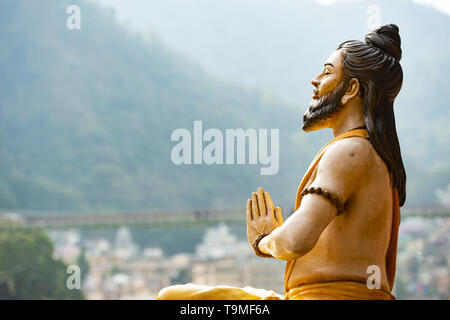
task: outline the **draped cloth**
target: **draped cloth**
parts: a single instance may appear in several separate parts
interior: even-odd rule
[[[243,288],[228,286],[213,286],[199,285],[188,283],[190,284],[172,286],[165,288],[158,293],[157,300],[280,300],[284,297],[270,290],[258,289],[248,286]]]
[[[336,281],[310,284],[306,284],[293,288],[288,288],[287,284],[296,260],[292,260],[287,262],[284,281],[284,295],[280,295],[270,290],[258,289],[250,287],[241,288],[228,286],[209,286],[190,284],[173,286],[165,288],[159,292],[157,299],[172,300],[279,300],[283,299],[296,300],[343,300],[354,299],[369,300],[373,299],[380,300],[385,300],[396,299],[390,293],[377,289],[369,289],[365,283],[350,281]],[[400,217],[398,194],[397,190],[393,187],[393,215],[390,242],[386,256],[386,268],[388,280],[391,288],[393,287],[396,265],[396,259],[398,232]],[[356,129],[344,133],[336,137],[321,149],[311,163],[298,188],[295,209],[296,211],[300,206],[302,198],[301,193],[317,166],[326,150],[335,142],[348,137],[360,137],[369,138],[367,129]]]
[[[283,297],[286,300],[395,300],[395,297],[385,291],[377,289],[369,289],[365,283],[350,281],[336,281],[332,282],[328,282],[309,284],[305,284],[287,291]]]
[[[397,251],[398,233],[400,221],[400,214],[398,193],[396,188],[392,188],[393,206],[393,215],[390,241],[386,256],[386,269],[388,281],[391,289],[393,287],[396,268],[396,257]],[[351,137],[360,137],[369,138],[368,131],[365,129],[358,129],[348,131],[334,138],[321,149],[311,163],[299,185],[297,192],[295,211],[300,207],[302,199],[301,193],[305,187],[320,161],[324,153],[331,145],[340,140]],[[299,297],[304,295],[289,294],[288,282],[296,260],[287,261],[285,272],[284,286],[285,296],[293,297],[295,296]],[[312,287],[308,287],[310,293],[315,292],[321,288],[329,287],[329,289],[333,289],[333,286],[337,289],[342,286],[348,289],[353,286],[335,281],[331,287],[327,284],[316,285]],[[334,290],[324,290],[323,291],[332,293]],[[355,281],[355,289],[360,287]],[[362,294],[366,291],[362,287],[363,291],[357,291]],[[299,288],[293,288],[298,294]],[[370,292],[380,291],[382,290],[371,290]],[[346,290],[337,290],[341,293]],[[346,299],[344,294],[341,299]],[[318,297],[321,295],[313,294]],[[337,293],[334,294],[338,297]],[[393,298],[389,293],[388,295]]]

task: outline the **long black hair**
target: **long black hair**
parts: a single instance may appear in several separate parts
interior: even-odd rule
[[[402,86],[403,72],[399,62],[402,56],[401,43],[398,27],[394,24],[388,24],[381,27],[367,34],[364,42],[354,40],[346,41],[339,45],[338,49],[342,49],[344,79],[348,80],[352,78],[358,79],[363,100],[365,121],[371,143],[380,156],[384,160],[393,179],[393,185],[398,191],[400,207],[404,205],[406,198],[406,174],[403,163],[397,134],[393,107],[394,101]]]

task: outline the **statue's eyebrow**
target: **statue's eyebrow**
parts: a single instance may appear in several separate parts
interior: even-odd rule
[[[324,64],[324,67],[328,65],[334,68],[334,65],[331,63],[328,62]]]

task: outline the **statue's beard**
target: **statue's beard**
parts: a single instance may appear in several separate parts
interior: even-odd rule
[[[327,93],[322,97],[320,99],[311,101],[308,108],[303,117],[303,124],[302,128],[304,131],[308,131],[314,127],[321,124],[324,121],[328,119],[336,113],[342,108],[341,99],[345,92],[348,85],[348,81],[342,81],[332,91]]]

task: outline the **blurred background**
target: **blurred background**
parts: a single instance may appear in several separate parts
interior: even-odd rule
[[[270,192],[275,203],[282,207],[285,218],[293,211],[297,187],[312,158],[333,136],[331,130],[308,133],[301,131],[301,121],[312,94],[311,79],[322,70],[323,63],[342,41],[353,39],[363,40],[366,33],[385,23],[397,23],[402,38],[404,83],[394,106],[398,134],[407,175],[407,199],[402,213],[394,294],[400,299],[449,299],[450,163],[449,89],[450,60],[450,6],[447,1],[431,0],[368,1],[298,0],[168,0],[164,1],[76,0],[2,0],[0,7],[0,299],[153,299],[161,288],[173,284],[189,282],[212,285],[252,286],[283,292],[284,262],[254,257],[246,239],[244,208],[249,195],[260,185]],[[169,140],[174,129],[185,128],[192,133],[194,120],[201,120],[204,128],[280,129],[280,169],[275,176],[260,176],[258,165],[174,165],[170,156],[175,143]],[[79,21],[73,19],[75,11],[67,10],[73,4],[79,11]],[[71,276],[81,276],[79,288]],[[77,266],[79,271],[74,273],[69,266]]]

